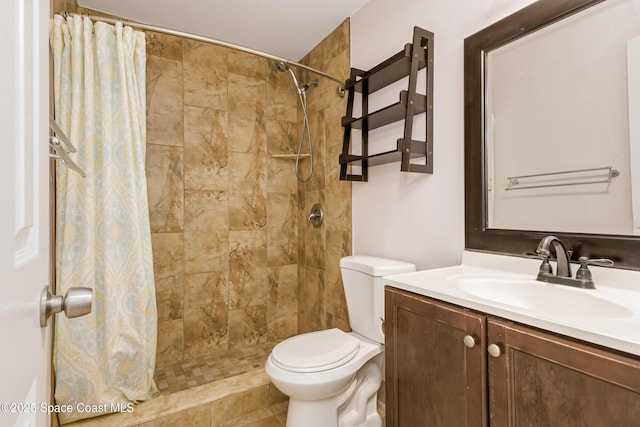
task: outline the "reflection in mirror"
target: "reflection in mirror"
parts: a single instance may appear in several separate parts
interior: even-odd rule
[[[487,172],[487,224],[489,228],[523,230],[561,230],[565,232],[632,235],[640,233],[640,182],[632,187],[632,178],[640,179],[640,135],[629,125],[639,121],[640,95],[631,93],[640,83],[640,12],[635,1],[628,0],[608,0],[486,53],[485,64],[485,143]]]
[[[466,38],[464,43],[465,109],[465,245],[466,249],[518,255],[534,250],[545,235],[557,235],[573,253],[574,262],[579,256],[613,259],[617,268],[640,269],[640,172],[640,0],[540,0]]]

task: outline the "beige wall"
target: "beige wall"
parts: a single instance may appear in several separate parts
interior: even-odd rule
[[[152,33],[147,34],[147,102],[147,172],[159,318],[158,363],[171,362],[265,341],[281,339],[297,333],[297,193],[292,161],[271,158],[271,154],[291,153],[296,147],[297,96],[286,75],[276,72],[273,64],[264,59],[224,48]]]
[[[316,156],[314,177],[306,186],[297,186],[293,160],[274,159],[271,155],[296,152],[301,116],[296,92],[288,74],[276,72],[273,63],[261,58],[202,43],[149,33],[147,82],[148,122],[147,169],[159,316],[158,363],[173,362],[255,343],[282,339],[306,331],[333,325],[348,326],[338,266],[340,256],[350,253],[350,185],[338,181],[337,157],[341,142],[340,118],[344,113],[344,100],[335,94],[335,85],[327,80],[309,91],[309,105]],[[308,56],[315,66],[339,76],[349,73],[348,28],[347,21]],[[327,214],[325,225],[316,231],[306,224],[306,213],[316,200],[323,200]]]
[[[334,327],[349,331],[347,311],[339,268],[339,258],[351,254],[351,183],[340,181],[338,157],[342,149],[343,131],[340,122],[346,111],[346,97],[342,98],[336,94],[337,84],[333,81],[321,78],[319,86],[308,90],[308,101],[309,117],[314,150],[314,174],[306,184],[300,184],[298,193],[300,210],[298,220],[300,225],[299,238],[299,329],[300,333]],[[341,79],[347,79],[350,71],[349,24],[348,18],[311,51],[301,62]],[[311,208],[316,203],[321,203],[324,209],[325,218],[322,226],[318,228],[305,224]],[[303,82],[311,81],[317,77],[303,72]],[[302,111],[298,111],[298,122],[302,123]]]

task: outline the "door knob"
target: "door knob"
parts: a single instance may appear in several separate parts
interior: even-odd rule
[[[66,317],[71,318],[79,317],[90,313],[92,308],[92,301],[93,293],[91,288],[83,287],[75,287],[69,288],[65,296],[53,295],[49,292],[49,287],[45,286],[42,291],[40,302],[40,327],[47,327],[49,317],[64,310]]]

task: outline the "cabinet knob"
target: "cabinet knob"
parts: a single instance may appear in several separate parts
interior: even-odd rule
[[[469,335],[465,335],[463,339],[463,341],[466,347],[471,348],[473,348],[476,344],[476,340],[473,336]]]
[[[495,344],[490,344],[487,348],[489,355],[495,358],[499,357],[501,354],[501,349],[499,345]]]

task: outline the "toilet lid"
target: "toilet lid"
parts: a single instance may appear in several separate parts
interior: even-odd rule
[[[359,349],[359,340],[336,328],[322,331],[308,333],[292,337],[275,346],[271,355],[275,364],[283,369],[294,372],[316,372],[331,369],[345,364],[355,356]]]

